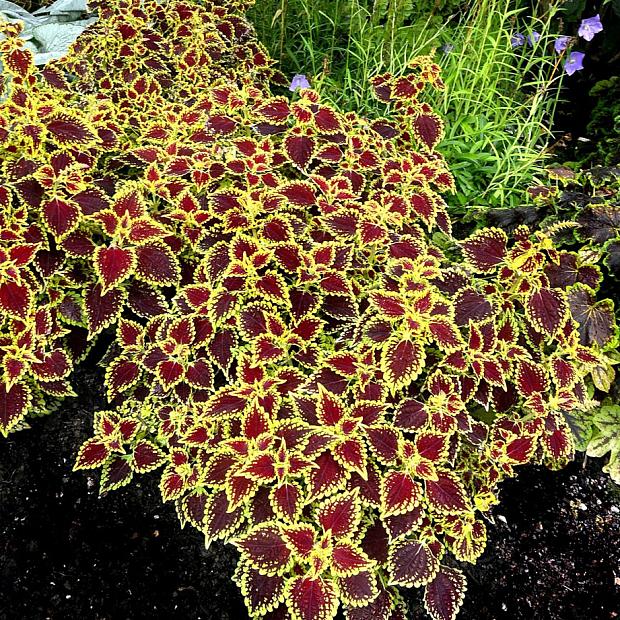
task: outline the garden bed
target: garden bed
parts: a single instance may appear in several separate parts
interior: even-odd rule
[[[33,422],[31,431],[15,433],[0,449],[0,583],[0,619],[54,619],[185,618],[189,620],[241,620],[247,616],[239,591],[230,579],[237,558],[232,547],[217,543],[205,551],[202,538],[194,529],[180,530],[172,503],[162,506],[156,475],[141,477],[139,483],[99,498],[97,473],[70,473],[76,452],[90,432],[92,411],[104,407],[101,376],[89,370],[78,371],[75,382],[80,398],[69,400],[57,414]],[[601,462],[589,461],[583,471],[578,461],[557,474],[535,466],[524,469],[519,477],[504,484],[501,505],[495,509],[495,525],[490,525],[487,550],[476,566],[463,565],[468,577],[468,593],[459,619],[600,620],[618,617],[620,606],[620,492],[600,470]],[[419,591],[413,591],[412,606],[419,605]],[[425,616],[413,609],[412,619]]]

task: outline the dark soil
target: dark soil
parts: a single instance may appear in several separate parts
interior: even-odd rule
[[[103,406],[100,377],[82,372],[74,383],[81,387],[81,395],[52,416],[33,421],[31,430],[20,432],[0,444],[0,620],[54,619],[71,620],[171,619],[242,620],[247,617],[240,594],[230,579],[236,559],[233,549],[218,544],[205,551],[202,536],[192,529],[180,530],[173,505],[162,505],[155,476],[143,476],[138,483],[98,498],[96,473],[70,473],[76,449],[91,432],[92,411]],[[483,620],[501,618],[513,620],[600,620],[618,617],[620,610],[620,516],[618,491],[600,471],[601,462],[594,462],[584,469],[578,463],[557,474],[533,467],[505,485],[501,504],[495,512],[495,525],[489,525],[489,545],[483,557],[475,567],[467,566],[469,589],[459,620]],[[412,597],[412,618],[423,618],[418,593]]]

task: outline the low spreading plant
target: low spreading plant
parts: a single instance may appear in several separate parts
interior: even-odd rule
[[[566,412],[566,417],[573,431],[576,449],[596,457],[610,456],[604,468],[616,482],[620,480],[618,453],[620,449],[620,421],[617,415],[618,379],[614,367],[620,360],[616,327],[618,309],[612,300],[616,291],[620,274],[620,168],[595,168],[577,173],[563,165],[549,168],[547,184],[529,188],[533,204],[523,206],[518,209],[494,209],[478,211],[474,219],[484,226],[496,226],[509,233],[526,222],[530,225],[545,228],[561,226],[556,238],[560,270],[553,267],[548,271],[551,285],[565,289],[572,315],[579,321],[580,342],[587,346],[595,345],[609,360],[606,371],[594,373],[587,383],[588,390],[598,403],[596,407],[588,412]],[[609,294],[612,299],[596,299]]]
[[[325,105],[315,91],[303,88],[292,99],[272,95],[270,82],[285,84],[242,15],[248,2],[116,1],[98,3],[99,21],[81,36],[66,58],[36,69],[15,25],[5,25],[0,49],[4,66],[0,123],[2,221],[0,430],[4,435],[24,425],[25,416],[51,408],[57,398],[72,394],[67,378],[96,340],[113,338],[103,361],[110,409],[95,413],[94,435],[79,449],[75,469],[102,468],[101,492],[127,485],[134,476],[160,468],[162,499],[175,503],[180,520],[204,533],[206,541],[231,541],[241,553],[235,577],[252,618],[332,619],[341,603],[349,620],[404,618],[401,588],[424,587],[425,608],[434,619],[455,618],[467,587],[459,562],[475,562],[486,546],[485,516],[497,501],[499,483],[528,461],[560,468],[573,456],[573,439],[564,414],[592,407],[585,381],[608,370],[610,361],[599,344],[579,341],[586,319],[572,313],[566,290],[552,280],[570,270],[552,241],[555,233],[518,228],[511,239],[498,227],[481,230],[455,247],[442,193],[454,189],[454,180],[436,147],[442,136],[442,121],[420,98],[425,86],[443,87],[438,67],[429,56],[416,59],[405,76],[381,75],[373,79],[374,95],[392,110],[391,116],[372,120]],[[585,263],[583,277],[596,278],[597,268]]]

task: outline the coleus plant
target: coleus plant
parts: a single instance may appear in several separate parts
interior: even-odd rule
[[[53,399],[71,393],[67,376],[98,338],[112,338],[102,362],[110,408],[95,414],[94,434],[78,452],[75,469],[102,468],[102,493],[128,484],[135,475],[160,469],[162,500],[174,502],[181,522],[203,531],[207,542],[230,541],[241,553],[235,577],[253,619],[329,620],[341,604],[349,620],[394,620],[407,616],[402,588],[423,587],[427,613],[440,620],[456,617],[466,588],[461,562],[475,562],[486,546],[485,516],[498,500],[498,484],[520,465],[539,461],[558,468],[572,458],[573,442],[564,414],[593,406],[584,382],[592,375],[608,372],[610,361],[601,343],[581,341],[586,318],[572,312],[566,289],[551,278],[566,268],[549,232],[519,228],[511,240],[499,228],[486,229],[455,245],[441,192],[454,190],[453,178],[436,147],[442,136],[442,121],[419,97],[426,86],[442,87],[438,66],[428,57],[417,58],[404,76],[380,75],[371,80],[376,96],[390,107],[387,117],[370,120],[326,106],[315,91],[304,88],[293,100],[271,92],[286,83],[242,16],[248,2],[116,1],[98,3],[99,21],[79,38],[67,57],[37,70],[14,25],[3,26],[2,59],[5,67],[0,122],[2,220],[0,429],[5,435]]]
[[[620,425],[614,425],[614,394],[617,390],[618,380],[614,367],[620,361],[614,315],[619,311],[611,299],[597,299],[597,295],[614,294],[620,272],[620,213],[619,190],[620,168],[595,168],[576,173],[568,168],[556,166],[548,169],[549,183],[528,189],[535,205],[511,212],[507,210],[491,210],[486,213],[486,221],[507,230],[514,229],[516,222],[524,218],[543,227],[555,227],[559,257],[557,263],[547,266],[546,273],[552,286],[566,290],[572,315],[578,322],[581,343],[587,346],[595,344],[608,359],[607,367],[594,373],[586,383],[589,391],[599,404],[587,413],[576,411],[565,414],[573,431],[576,449],[602,458],[609,451],[609,463],[603,467],[616,481],[619,477],[614,441],[616,436],[620,436]],[[613,392],[609,397],[605,397],[605,392]]]

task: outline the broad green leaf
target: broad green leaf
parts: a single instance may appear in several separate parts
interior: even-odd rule
[[[39,54],[52,55],[51,58],[59,58],[67,52],[70,46],[84,30],[87,26],[96,20],[92,19],[90,20],[82,20],[78,22],[66,23],[48,23],[40,26],[36,26],[32,31],[33,37],[39,45]],[[40,60],[35,57],[36,64],[42,64],[36,61]]]
[[[615,482],[620,483],[620,405],[605,405],[594,415],[594,424],[598,432],[595,433],[588,446],[587,455],[594,457],[602,457],[609,453],[609,463],[602,469],[610,475]]]

